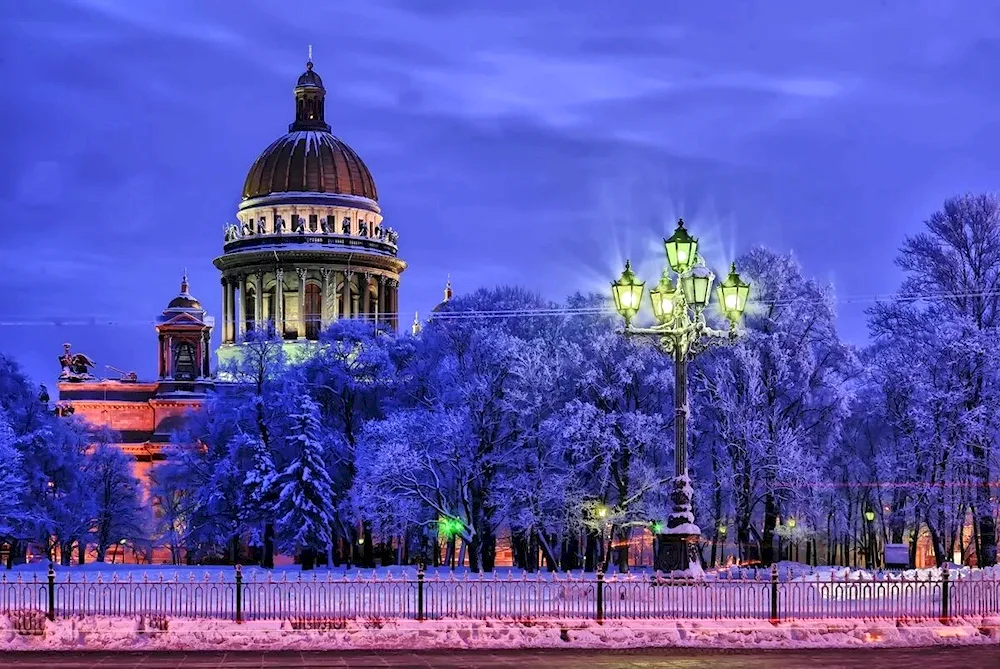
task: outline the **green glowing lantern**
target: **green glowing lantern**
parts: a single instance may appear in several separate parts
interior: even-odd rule
[[[742,280],[736,270],[735,263],[732,263],[728,277],[717,287],[717,295],[722,309],[726,317],[732,322],[736,322],[742,315],[745,309],[750,289],[750,284]]]
[[[645,282],[640,282],[631,269],[630,262],[626,260],[626,266],[619,280],[612,283],[612,292],[616,309],[629,324],[639,310]]]
[[[670,279],[665,269],[663,275],[658,285],[650,290],[650,297],[652,304],[654,315],[660,323],[665,323],[673,319],[679,305],[677,304],[679,296],[674,285]]]
[[[679,219],[677,227],[671,237],[664,240],[665,249],[669,265],[676,273],[681,274],[685,272],[693,266],[697,252],[698,240],[692,237],[684,227],[683,219]]]

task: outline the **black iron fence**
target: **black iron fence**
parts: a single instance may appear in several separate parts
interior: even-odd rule
[[[777,569],[729,575],[710,575],[708,579],[662,578],[657,575],[552,574],[426,575],[421,569],[414,577],[356,573],[354,577],[329,574],[244,574],[240,567],[217,578],[128,576],[96,577],[56,573],[51,567],[46,575],[0,577],[0,613],[31,610],[44,612],[49,619],[70,616],[155,616],[249,620],[341,620],[361,618],[430,620],[435,619],[634,619],[657,618],[690,619],[757,619],[774,621],[815,618],[949,619],[955,617],[1000,615],[1000,572],[993,570],[950,572],[946,569],[930,576],[894,575],[779,574]]]

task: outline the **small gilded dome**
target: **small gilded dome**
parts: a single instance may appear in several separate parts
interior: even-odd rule
[[[180,294],[171,300],[167,308],[168,311],[174,309],[191,309],[198,310],[202,309],[200,302],[193,296],[189,292],[186,270],[182,278]]]
[[[321,78],[317,73],[313,71],[313,65],[311,61],[307,63],[306,70],[297,80],[296,88],[307,87],[315,87],[325,90]]]

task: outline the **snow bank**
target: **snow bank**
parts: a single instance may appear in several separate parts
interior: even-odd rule
[[[821,620],[788,622],[775,625],[762,621],[658,620],[608,622],[543,620],[428,621],[424,622],[370,619],[334,621],[322,630],[295,630],[289,621],[250,622],[241,625],[221,620],[170,620],[167,631],[156,631],[147,622],[134,619],[94,617],[60,620],[47,623],[45,636],[22,636],[15,633],[8,617],[0,617],[0,652],[26,650],[257,650],[415,649],[598,648],[688,647],[777,648],[900,647],[947,645],[996,644],[1000,639],[1000,618],[967,618],[950,623],[879,620]]]

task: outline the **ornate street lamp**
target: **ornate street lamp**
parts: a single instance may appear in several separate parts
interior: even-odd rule
[[[653,337],[663,350],[672,354],[675,365],[675,475],[670,496],[672,508],[665,526],[656,527],[659,541],[654,565],[658,571],[684,570],[699,562],[695,545],[702,532],[694,522],[691,504],[693,490],[688,476],[687,435],[688,404],[687,393],[687,365],[689,360],[712,342],[732,341],[739,333],[738,322],[746,306],[750,286],[740,278],[733,266],[727,279],[720,285],[717,293],[720,306],[730,325],[725,332],[708,327],[704,312],[710,301],[712,284],[715,278],[698,253],[698,240],[689,234],[681,218],[673,235],[663,241],[668,264],[660,281],[650,292],[653,314],[659,324],[649,328],[634,328],[631,323],[639,311],[644,283],[635,276],[628,261],[619,280],[611,284],[616,310],[625,319],[625,336],[640,335]],[[672,281],[671,270],[677,277]]]
[[[627,324],[631,322],[632,318],[637,314],[640,308],[644,282],[639,281],[631,269],[629,261],[627,259],[625,268],[620,278],[616,282],[612,282],[612,292],[616,309],[625,319]]]

